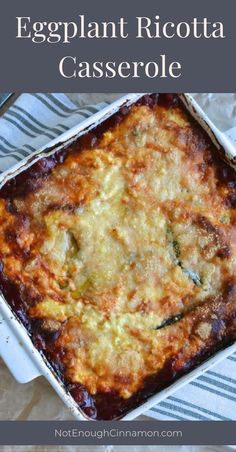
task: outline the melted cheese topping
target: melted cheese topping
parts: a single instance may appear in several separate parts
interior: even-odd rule
[[[58,328],[60,333],[54,345],[64,349],[64,376],[71,382],[84,384],[92,395],[100,391],[117,391],[121,397],[127,398],[141,387],[146,377],[159,371],[166,361],[182,350],[194,353],[211,334],[211,325],[205,321],[200,324],[193,339],[192,329],[194,316],[184,314],[199,305],[215,298],[221,293],[225,280],[235,274],[236,266],[234,215],[224,202],[225,193],[217,189],[217,178],[214,166],[202,166],[210,144],[180,108],[167,109],[163,107],[134,106],[122,122],[105,133],[96,149],[87,149],[69,154],[64,163],[56,166],[39,189],[13,201],[18,214],[8,213],[5,200],[1,199],[0,252],[6,276],[32,290],[35,296],[32,304],[28,299],[28,316],[32,319],[40,319],[49,329]],[[181,314],[183,320],[162,328],[165,322]],[[12,230],[16,237],[12,241]]]

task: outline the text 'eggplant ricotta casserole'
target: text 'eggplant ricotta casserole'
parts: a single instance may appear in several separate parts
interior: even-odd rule
[[[117,419],[169,384],[215,352],[234,341],[236,332],[236,174],[210,140],[207,135],[188,113],[177,95],[155,95],[146,95],[130,107],[124,106],[113,116],[69,145],[38,161],[3,185],[0,192],[0,254],[1,266],[0,287],[5,298],[27,329],[35,346],[46,358],[86,416],[95,419]]]

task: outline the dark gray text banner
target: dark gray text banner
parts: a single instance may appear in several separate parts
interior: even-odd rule
[[[115,421],[110,422],[64,421],[0,421],[0,444],[3,445],[111,445],[232,445],[236,443],[236,421],[170,421],[166,422],[162,421]]]
[[[0,18],[1,54],[0,91],[19,91],[32,92],[36,91],[93,92],[144,92],[151,91],[228,92],[235,91],[236,70],[235,59],[236,25],[235,27],[236,7],[235,0],[220,1],[216,0],[199,0],[193,3],[188,0],[132,1],[120,0],[116,2],[85,0],[50,1],[34,2],[30,0],[8,0],[5,4]]]

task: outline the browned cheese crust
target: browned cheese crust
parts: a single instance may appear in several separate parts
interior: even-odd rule
[[[136,404],[144,398],[149,379],[155,379],[154,387],[158,388],[158,374],[163,381],[163,371],[171,364],[173,373],[164,379],[165,384],[235,338],[236,288],[236,229],[235,225],[236,181],[235,173],[223,160],[206,135],[186,112],[182,104],[173,96],[148,97],[128,109],[88,140],[81,140],[68,148],[61,158],[44,160],[9,183],[0,191],[0,237],[1,287],[6,298],[28,329],[35,344],[53,365],[78,403],[89,416],[101,418],[112,418],[131,408],[131,399]],[[110,411],[106,407],[106,397],[118,401]]]

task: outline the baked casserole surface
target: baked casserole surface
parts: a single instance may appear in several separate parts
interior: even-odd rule
[[[115,116],[63,149],[38,161],[4,185],[0,191],[0,256],[1,268],[0,285],[4,296],[28,330],[34,344],[41,351],[76,402],[87,416],[98,419],[118,418],[209,356],[235,339],[236,331],[236,175],[206,134],[186,111],[177,95],[148,95],[130,107],[123,107]]]

